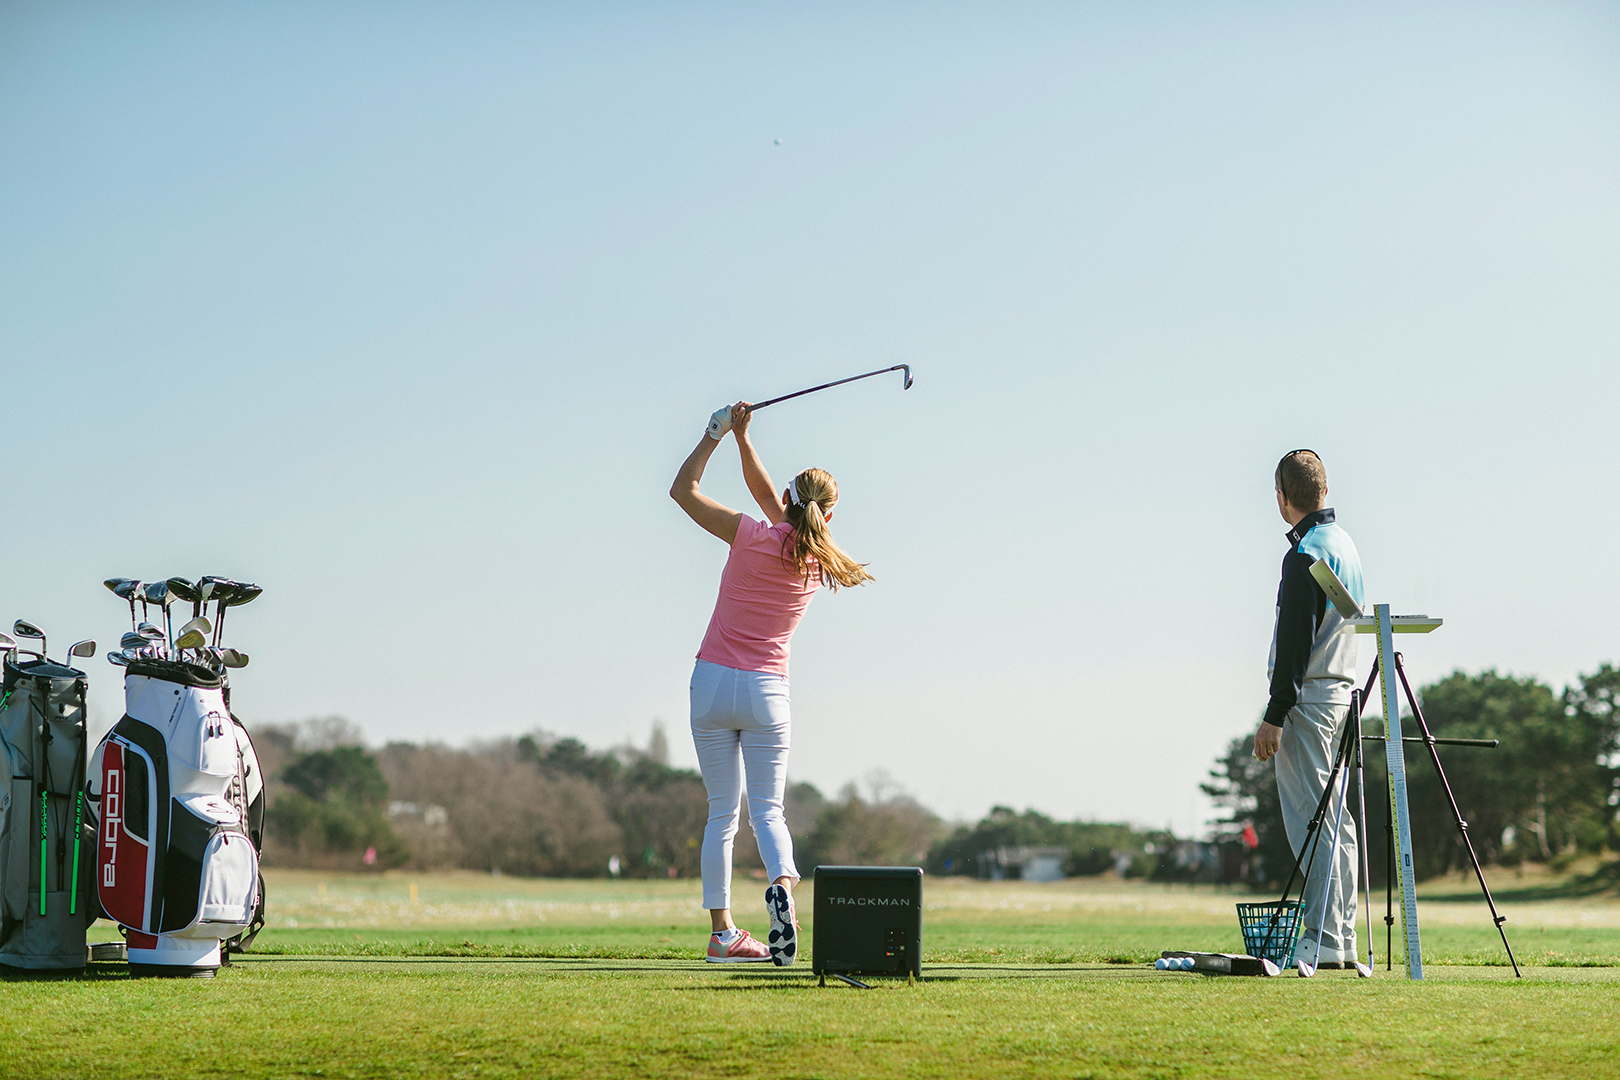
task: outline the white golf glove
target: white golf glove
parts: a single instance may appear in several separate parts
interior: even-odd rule
[[[707,429],[708,436],[717,441],[721,440],[726,433],[731,429],[731,406],[725,406],[715,411],[711,416]]]

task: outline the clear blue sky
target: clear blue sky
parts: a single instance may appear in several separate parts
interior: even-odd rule
[[[713,408],[904,360],[915,366],[915,389],[875,380],[761,413],[756,439],[777,477],[820,464],[842,482],[837,535],[878,577],[870,588],[816,598],[794,644],[795,775],[830,790],[879,768],[946,815],[976,816],[995,803],[1198,829],[1208,811],[1194,789],[1223,744],[1257,720],[1283,535],[1269,488],[1275,459],[1297,445],[1322,452],[1339,516],[1362,548],[1371,598],[1446,617],[1444,630],[1407,648],[1417,677],[1490,667],[1561,682],[1620,655],[1615,628],[1620,302],[1620,16],[1613,5],[849,5],[800,10],[718,5],[9,4],[0,9],[0,488],[0,617],[39,620],[58,641],[117,638],[125,609],[99,586],[105,576],[237,575],[268,589],[227,626],[254,662],[235,682],[249,723],[342,713],[376,741],[484,738],[540,727],[603,747],[668,723],[677,762],[694,761],[685,733],[687,677],[725,554],[665,497],[670,479]],[[115,669],[92,663],[94,712],[109,724],[121,704]],[[746,505],[729,444],[710,470],[716,497]]]

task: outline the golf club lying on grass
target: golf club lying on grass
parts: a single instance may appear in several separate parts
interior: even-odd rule
[[[908,364],[899,364],[893,366],[830,382],[753,404],[748,407],[749,414],[764,407],[847,383],[894,371],[904,371],[903,390],[909,390],[914,382]],[[707,430],[710,437],[718,441],[731,427],[730,406],[724,406],[713,414]]]

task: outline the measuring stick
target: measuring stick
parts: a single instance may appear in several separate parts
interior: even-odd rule
[[[1408,978],[1421,981],[1423,974],[1404,753],[1404,740],[1401,732],[1399,691],[1394,660],[1393,627],[1389,604],[1379,604],[1375,608],[1381,688],[1384,696],[1387,769],[1392,820],[1394,824],[1399,888]]]

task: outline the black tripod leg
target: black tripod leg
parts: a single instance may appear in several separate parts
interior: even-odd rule
[[[1357,795],[1356,837],[1361,859],[1360,869],[1365,897],[1368,934],[1367,946],[1368,954],[1367,966],[1369,970],[1376,964],[1373,954],[1372,901],[1370,878],[1370,858],[1368,847],[1370,840],[1366,826],[1365,779],[1361,722],[1361,712],[1365,698],[1363,694],[1352,692],[1352,713],[1350,721],[1353,728]]]
[[[1403,691],[1422,732],[1423,739],[1441,783],[1481,889],[1517,977],[1523,977],[1505,933],[1504,924],[1507,918],[1499,913],[1483,875],[1482,868],[1469,836],[1467,822],[1463,817],[1438,755],[1436,744],[1405,674],[1402,656],[1398,651],[1395,655],[1395,665]]]

